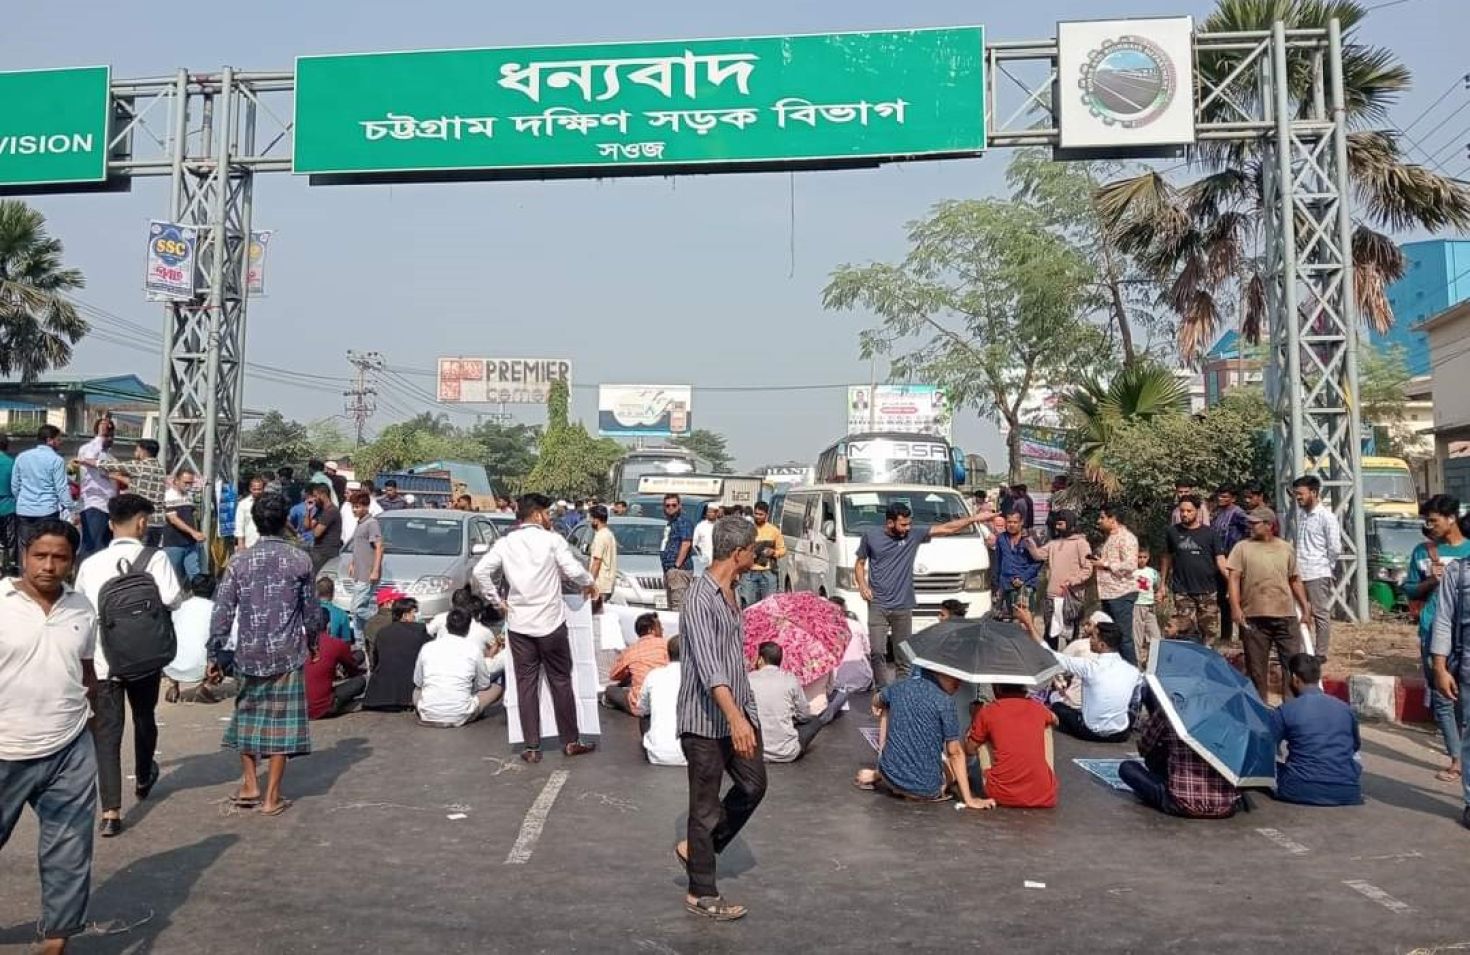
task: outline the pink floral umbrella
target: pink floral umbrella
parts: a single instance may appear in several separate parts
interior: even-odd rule
[[[760,644],[770,640],[783,648],[782,669],[792,673],[803,686],[824,677],[835,670],[841,661],[851,635],[847,620],[841,609],[823,597],[809,592],[775,593],[744,610],[745,641],[744,648],[747,665],[753,669]]]

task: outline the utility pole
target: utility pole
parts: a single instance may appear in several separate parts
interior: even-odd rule
[[[369,372],[381,370],[384,363],[381,354],[375,351],[367,352],[360,352],[349,350],[347,354],[347,361],[356,368],[356,379],[354,387],[344,392],[346,415],[355,421],[356,446],[361,447],[364,442],[364,429],[367,421],[376,411],[375,395],[377,390],[367,381]]]

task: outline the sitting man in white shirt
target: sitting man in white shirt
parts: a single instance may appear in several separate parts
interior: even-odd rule
[[[497,637],[493,629],[483,621],[488,616],[487,611],[489,607],[496,606],[490,599],[484,598],[474,593],[468,585],[457,590],[451,595],[451,611],[444,611],[429,619],[426,628],[430,635],[436,637],[445,632],[445,627],[449,613],[454,609],[462,609],[470,615],[469,639],[484,652],[497,643]]]
[[[234,696],[237,692],[232,678],[214,687],[204,682],[207,666],[207,645],[214,602],[215,579],[209,575],[197,574],[188,581],[187,591],[190,595],[172,614],[177,646],[175,658],[164,670],[164,699],[170,703],[215,703]]]
[[[1123,634],[1114,622],[1097,623],[1090,647],[1096,657],[1084,658],[1052,652],[1065,671],[1079,678],[1082,684],[1082,705],[1080,710],[1059,701],[1052,705],[1061,731],[1081,740],[1095,742],[1125,742],[1131,732],[1133,711],[1141,678],[1138,668],[1122,658],[1119,652]]]
[[[448,612],[444,632],[420,649],[414,670],[415,704],[420,722],[425,725],[439,727],[459,727],[477,719],[503,695],[503,687],[493,681],[495,676],[483,650],[469,638],[471,616],[464,610],[456,608]]]
[[[646,758],[651,764],[661,766],[687,766],[678,731],[678,698],[682,672],[680,660],[680,641],[677,635],[667,641],[668,664],[649,672],[642,684],[639,698],[640,726]]]
[[[766,641],[759,645],[755,671],[748,676],[758,709],[765,762],[792,762],[803,756],[818,733],[838,715],[847,698],[847,691],[836,691],[820,716],[813,716],[804,691],[795,676],[780,667],[784,654],[782,648],[774,642]]]

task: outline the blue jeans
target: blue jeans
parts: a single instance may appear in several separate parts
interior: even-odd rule
[[[196,543],[188,546],[166,546],[164,550],[181,584],[186,585],[195,576],[201,573],[202,567],[201,549],[202,545]]]
[[[777,577],[774,571],[752,571],[745,572],[740,581],[739,593],[744,605],[749,606],[775,593],[777,588]]]
[[[50,756],[28,760],[0,760],[0,848],[5,845],[27,803],[37,815],[39,830],[38,860],[40,873],[42,914],[38,927],[45,938],[65,938],[83,932],[89,898],[93,848],[93,829],[97,800],[97,766],[92,733],[84,729],[71,743]]]
[[[1110,616],[1121,632],[1122,640],[1119,652],[1123,659],[1136,666],[1138,662],[1133,636],[1134,609],[1137,601],[1137,593],[1131,593],[1124,597],[1101,600],[1102,610]]]
[[[81,541],[78,561],[107,547],[112,537],[108,512],[94,508],[89,508],[80,511],[80,529]]]
[[[1470,741],[1470,732],[1461,732],[1460,748],[1461,771],[1463,795],[1466,806],[1470,808],[1470,767]],[[1470,684],[1461,675],[1459,685],[1459,713],[1462,726],[1470,725],[1465,721],[1470,720]]]
[[[1427,643],[1421,640],[1421,652],[1424,676],[1430,692],[1431,708],[1434,720],[1441,734],[1444,743],[1446,755],[1453,760],[1458,759],[1461,750],[1463,726],[1455,701],[1446,697],[1435,688],[1433,664]]]
[[[339,582],[350,599],[349,614],[351,618],[354,638],[358,645],[365,646],[364,637],[366,624],[377,612],[374,598],[377,587],[369,582],[363,582],[350,578],[344,578]]]

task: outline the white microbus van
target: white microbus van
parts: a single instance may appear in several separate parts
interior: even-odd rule
[[[898,502],[909,506],[915,528],[945,523],[970,514],[961,494],[949,488],[914,485],[854,485],[835,483],[790,488],[782,501],[780,513],[771,515],[783,533],[788,555],[781,563],[781,587],[785,590],[809,590],[826,596],[839,595],[865,626],[868,608],[857,590],[854,568],[862,532],[871,528],[883,529],[887,507]],[[977,528],[971,527],[954,536],[933,539],[919,547],[914,570],[915,595],[914,628],[916,632],[937,621],[940,603],[952,597],[968,605],[968,618],[978,617],[991,608],[988,551]]]

